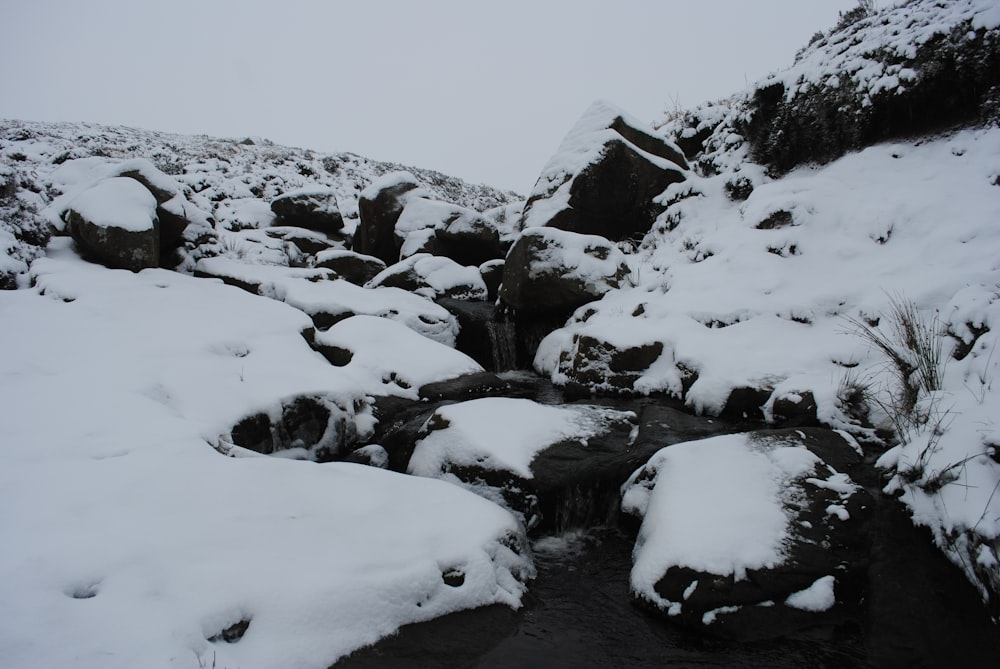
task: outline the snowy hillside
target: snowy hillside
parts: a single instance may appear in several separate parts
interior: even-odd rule
[[[592,526],[611,525],[635,547],[615,569],[629,581],[619,594],[687,633],[716,635],[736,644],[736,659],[698,641],[680,663],[784,662],[888,667],[949,662],[972,666],[1000,650],[1000,193],[999,60],[1000,12],[992,0],[913,0],[817,33],[790,67],[729,98],[674,115],[654,131],[605,101],[588,109],[543,170],[529,199],[414,168],[272,145],[261,139],[224,140],[82,124],[0,122],[0,409],[0,666],[324,668],[404,628],[447,616],[444,637],[464,612],[533,608],[518,624],[579,608],[526,597],[551,568],[553,546],[601,548]],[[825,636],[795,636],[814,627],[855,640],[855,655],[786,655]],[[612,656],[589,657],[595,665],[670,663],[676,655],[631,656],[613,642]],[[938,608],[941,569],[958,581],[955,609]],[[788,639],[768,656],[741,656],[746,641]],[[569,625],[580,650],[619,622],[601,619],[595,634]],[[918,559],[903,535],[932,554]],[[918,577],[896,566],[919,561]]]

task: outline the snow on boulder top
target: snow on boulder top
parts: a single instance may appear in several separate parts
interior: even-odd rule
[[[409,186],[415,189],[421,186],[419,180],[411,173],[407,171],[397,171],[386,174],[372,182],[370,186],[362,190],[359,197],[363,199],[373,200],[384,190]],[[427,196],[430,194],[421,192],[420,196]]]
[[[87,221],[102,227],[113,227],[135,232],[155,229],[157,200],[148,189],[134,179],[125,177],[115,177],[101,181],[76,196],[70,206]]]

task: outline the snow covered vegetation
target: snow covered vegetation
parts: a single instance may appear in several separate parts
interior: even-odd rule
[[[913,0],[877,11],[866,4],[808,42],[791,65],[732,97],[679,113],[650,129],[607,102],[596,102],[569,132],[527,199],[425,170],[277,146],[261,139],[223,140],[80,124],[0,123],[0,414],[0,666],[327,667],[407,626],[486,606],[519,608],[537,573],[530,540],[587,523],[612,523],[635,533],[627,597],[673,624],[743,642],[787,636],[809,627],[863,629],[864,662],[876,667],[980,659],[1000,651],[1000,163],[1000,10],[992,0]],[[938,616],[960,621],[974,641],[957,649],[905,618],[936,597],[928,578],[898,568],[924,544],[972,598]]]

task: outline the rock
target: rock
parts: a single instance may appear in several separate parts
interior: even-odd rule
[[[68,229],[83,253],[110,267],[135,271],[159,266],[160,250],[159,223],[156,200],[147,188],[134,179],[123,177],[116,177],[101,181],[74,198],[65,214]]]
[[[184,231],[192,224],[201,228],[211,228],[211,215],[190,203],[188,196],[190,190],[180,184],[172,177],[159,170],[148,159],[138,158],[123,162],[114,168],[113,175],[135,179],[152,193],[156,200],[160,239],[160,252],[164,253],[182,244]]]
[[[634,390],[634,384],[642,375],[660,356],[663,350],[663,342],[655,341],[629,346],[621,346],[590,335],[575,333],[573,337],[571,348],[560,356],[558,371],[571,383],[577,383],[589,388],[617,392]]]
[[[688,166],[681,150],[669,141],[642,128],[642,124],[607,103],[597,102],[587,111],[566,137],[555,155],[544,168],[524,208],[523,227],[549,226],[584,234],[594,234],[618,241],[648,232],[665,207],[654,200],[671,184],[683,181]]]
[[[264,411],[245,417],[233,427],[230,434],[232,442],[237,446],[268,455],[278,453],[285,457],[325,462],[333,460],[356,436],[353,430],[353,423],[347,420],[349,413],[340,408],[330,399],[318,396],[300,396],[285,401],[268,411]]]
[[[303,254],[313,256],[321,252],[335,248],[336,242],[327,237],[324,233],[317,232],[293,226],[278,226],[265,229],[265,232],[269,237],[282,240],[292,244]]]
[[[328,249],[317,253],[315,259],[315,267],[333,270],[341,278],[361,287],[386,268],[386,264],[375,257],[340,249]]]
[[[479,267],[480,274],[487,288],[489,300],[495,300],[498,295],[499,288],[502,282],[505,261],[502,259],[497,260],[492,260],[482,263]]]
[[[636,413],[591,405],[545,406],[526,399],[483,398],[440,407],[428,418],[422,429],[407,468],[407,473],[452,481],[504,506],[523,519],[529,529],[539,526],[544,517],[539,501],[542,497],[555,498],[564,490],[591,485],[582,473],[588,471],[587,467],[565,466],[608,451],[624,451],[636,433]],[[545,529],[556,529],[556,512],[550,511]]]
[[[487,289],[477,268],[461,266],[449,258],[427,254],[417,254],[388,267],[366,284],[368,288],[394,287],[417,293],[430,298],[446,297],[470,300],[485,300],[487,296]]]
[[[500,241],[500,235],[496,224],[474,210],[445,202],[415,197],[408,200],[395,225],[395,232],[403,257],[422,251],[430,252],[448,257],[463,265],[478,265],[488,260],[503,258],[506,248]]]
[[[610,290],[621,287],[630,274],[624,255],[616,246],[601,237],[548,228],[531,228],[525,230],[514,244],[507,256],[499,296],[504,303],[524,312],[557,312],[567,315],[578,307],[597,299]]]
[[[640,516],[642,523],[636,545],[632,580],[634,597],[674,621],[742,641],[778,637],[811,626],[840,624],[861,619],[868,555],[868,525],[873,505],[871,495],[850,476],[862,467],[862,455],[839,433],[813,427],[731,435],[667,446],[652,457],[623,487],[622,510]]]
[[[287,192],[271,201],[270,207],[277,219],[278,225],[304,228],[328,234],[339,232],[345,225],[339,209],[335,192],[331,189],[326,188],[308,187]]]
[[[352,451],[344,460],[347,462],[351,462],[383,469],[388,468],[389,458],[387,451],[381,445],[375,444],[370,444]]]
[[[360,253],[375,256],[388,265],[395,263],[399,257],[399,244],[396,238],[395,226],[408,200],[412,198],[422,196],[424,192],[416,178],[408,172],[394,172],[385,175],[360,193],[358,204],[360,219],[354,239],[354,250]]]

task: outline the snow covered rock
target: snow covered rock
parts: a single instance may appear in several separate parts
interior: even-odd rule
[[[483,368],[471,358],[452,348],[422,335],[403,324],[389,319],[366,315],[358,315],[341,320],[325,331],[316,333],[315,346],[322,352],[328,349],[337,350],[344,373],[358,376],[358,388],[371,395],[395,395],[417,399],[423,386],[458,378],[465,375],[483,372]],[[365,379],[378,380],[373,384]]]
[[[190,189],[186,190],[172,177],[159,170],[148,159],[136,158],[119,164],[113,168],[112,175],[135,179],[149,190],[156,199],[159,224],[160,248],[163,253],[180,245],[185,231],[189,226],[193,225],[203,230],[211,228],[211,216],[189,201]]]
[[[587,405],[545,406],[526,399],[482,398],[439,407],[426,422],[407,466],[407,473],[442,479],[465,487],[514,511],[531,529],[543,520],[539,499],[578,484],[579,469],[564,464],[609,450],[622,450],[635,435],[635,413]],[[554,519],[548,520],[554,529]]]
[[[358,201],[360,220],[354,238],[354,250],[360,253],[375,256],[390,266],[399,259],[400,244],[396,238],[396,224],[407,202],[412,198],[420,197],[425,194],[417,179],[408,172],[392,172],[377,180],[361,192]]]
[[[682,152],[676,145],[644,128],[642,123],[625,115],[622,111],[604,102],[597,102],[588,110],[564,139],[556,154],[544,168],[524,208],[523,227],[550,226],[585,234],[600,235],[615,241],[647,233],[664,207],[654,200],[670,185],[684,180],[688,166]]]
[[[116,177],[101,181],[75,197],[64,215],[70,233],[80,246],[83,253],[110,267],[134,271],[159,266],[160,250],[159,220],[156,213],[157,201],[150,191],[133,178]]]
[[[288,399],[264,411],[244,417],[230,431],[231,442],[236,446],[267,455],[273,454],[288,458],[326,462],[341,454],[354,442],[357,437],[353,422],[353,412],[339,407],[335,398],[312,395],[305,395]]]
[[[340,231],[344,226],[344,221],[338,206],[336,192],[330,188],[306,187],[287,192],[271,201],[270,208],[275,215],[279,225],[295,226],[329,234]]]
[[[608,291],[623,286],[630,273],[623,253],[606,239],[595,235],[584,235],[552,228],[532,228],[524,230],[507,255],[499,297],[505,304],[527,312],[541,312],[554,311],[565,313],[599,298]]]
[[[502,259],[505,254],[505,246],[501,244],[497,226],[483,215],[470,209],[445,202],[414,197],[407,202],[395,226],[396,235],[400,244],[401,256],[406,257],[426,249],[436,254],[448,257],[463,265],[479,265],[489,260]]]
[[[686,625],[708,628],[722,635],[744,639],[779,636],[805,626],[841,622],[845,615],[857,615],[864,586],[867,546],[867,524],[873,502],[870,494],[849,476],[863,460],[855,442],[840,433],[813,428],[730,435],[672,445],[659,451],[623,485],[622,510],[643,518],[635,548],[631,584],[633,595],[641,602]]]
[[[443,297],[470,300],[486,300],[488,292],[478,268],[461,266],[450,258],[421,253],[414,255],[386,268],[365,285],[370,288],[387,287],[395,287],[432,298]]]
[[[250,263],[224,256],[216,256],[199,260],[194,267],[194,276],[201,278],[216,278],[229,285],[235,286],[254,294],[259,294],[263,285],[290,278],[316,281],[334,278],[332,271],[321,268],[290,267],[283,265]]]
[[[401,289],[392,287],[363,288],[341,279],[318,281],[292,276],[282,277],[278,275],[271,281],[260,285],[261,294],[281,301],[309,315],[317,329],[326,329],[338,322],[355,315],[377,316],[400,322],[420,334],[450,347],[454,347],[458,326],[456,320],[448,311],[429,300]]]
[[[329,249],[318,252],[315,257],[314,267],[333,270],[341,278],[354,284],[362,286],[373,278],[386,268],[386,263],[372,256],[341,249]]]

